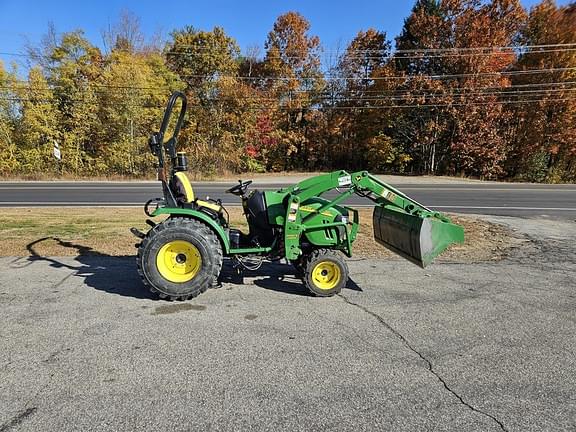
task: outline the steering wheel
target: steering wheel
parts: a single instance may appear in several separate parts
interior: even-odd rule
[[[244,195],[249,185],[252,184],[252,180],[245,181],[243,182],[240,180],[237,181],[240,183],[226,190],[225,192],[228,193],[234,194],[240,196]]]

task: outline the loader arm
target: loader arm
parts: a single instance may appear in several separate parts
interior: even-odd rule
[[[410,198],[398,190],[387,184],[365,171],[356,172],[351,174],[345,171],[338,171],[314,177],[305,180],[295,185],[288,189],[293,195],[297,195],[301,202],[313,197],[321,195],[332,190],[346,189],[337,199],[337,203],[343,202],[347,198],[355,193],[360,196],[365,197],[373,201],[377,204],[385,204],[395,206],[407,212],[417,214],[427,214],[441,216],[441,213],[434,212]],[[332,200],[330,204],[335,203]]]
[[[299,183],[286,190],[289,196],[286,215],[285,241],[287,258],[293,259],[301,252],[298,241],[301,233],[307,230],[319,228],[314,223],[322,212],[341,203],[354,194],[370,199],[376,204],[373,215],[374,238],[377,242],[401,256],[422,267],[426,267],[451,244],[464,242],[464,233],[462,227],[451,223],[450,219],[441,213],[429,209],[398,190],[365,171],[350,173],[342,170],[310,178]],[[302,214],[299,208],[300,204],[311,198],[319,196],[336,189],[340,194],[333,199],[328,201],[313,214]],[[358,228],[356,211],[351,209],[354,213],[354,222],[351,230],[347,231],[347,255],[351,255],[351,243],[354,239]],[[345,228],[347,223],[341,223]]]
[[[450,222],[450,219],[441,213],[428,208],[409,197],[402,192],[388,184],[380,180],[376,177],[364,171],[353,174],[353,181],[358,195],[365,197],[373,201],[377,204],[397,207],[405,212],[416,216],[427,217],[433,217],[443,221]]]

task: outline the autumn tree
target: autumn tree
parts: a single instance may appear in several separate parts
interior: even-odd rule
[[[207,105],[212,91],[219,78],[223,76],[233,76],[237,74],[238,68],[237,58],[240,51],[236,42],[224,32],[222,28],[216,27],[211,31],[202,31],[188,26],[181,30],[177,30],[172,33],[166,54],[167,63],[174,72],[178,74],[181,80],[187,83],[189,92],[196,96],[202,105]]]
[[[247,163],[245,135],[250,121],[255,121],[252,111],[256,101],[254,91],[238,78],[239,58],[240,51],[234,39],[226,35],[222,29],[216,26],[211,32],[199,31],[190,26],[182,30],[174,32],[166,56],[169,65],[187,85],[188,100],[191,106],[188,123],[182,134],[182,143],[193,151],[192,167],[201,172],[216,173],[229,170],[234,171],[242,170]]]
[[[441,0],[418,0],[414,6],[411,15],[405,20],[403,29],[396,41],[396,47],[398,51],[393,60],[399,75],[403,73],[407,75],[406,80],[398,86],[399,93],[407,97],[398,99],[397,105],[409,105],[405,108],[399,108],[394,135],[394,139],[408,151],[413,161],[411,167],[416,173],[436,174],[442,162],[448,158],[450,143],[448,139],[450,132],[449,111],[443,106],[452,102],[444,83],[433,80],[431,76],[453,72],[442,63],[443,57],[428,54],[430,50],[448,48],[452,40],[450,36],[449,15]]]
[[[396,39],[396,49],[409,53],[409,55],[397,55],[394,60],[398,70],[405,71],[408,75],[423,74],[438,74],[443,72],[443,65],[439,57],[425,56],[426,50],[431,50],[447,48],[451,48],[452,39],[450,37],[451,31],[449,24],[448,12],[440,0],[417,0],[413,7],[410,15],[405,20],[401,33]]]
[[[86,40],[81,32],[66,33],[61,36],[51,27],[49,33],[31,57],[38,64],[31,68],[26,85],[19,88],[17,94],[21,102],[17,130],[19,153],[23,160],[21,170],[29,173],[53,171],[56,166],[52,153],[53,142],[58,142],[62,151],[62,168],[65,173],[77,175],[104,175],[112,173],[127,176],[146,175],[154,163],[147,147],[147,139],[151,131],[157,129],[166,99],[171,91],[184,88],[184,84],[168,69],[162,53],[145,47],[119,45],[112,47],[111,53],[103,54]],[[135,35],[139,30],[131,28]]]
[[[375,75],[387,64],[390,55],[391,45],[386,36],[386,32],[381,32],[371,28],[366,31],[360,31],[348,46],[338,65],[339,74],[346,80],[346,87],[348,92],[355,96],[358,95],[363,96],[360,92],[368,90],[374,83]]]
[[[14,116],[15,110],[15,93],[13,89],[16,87],[16,77],[14,73],[5,70],[2,62],[0,60],[0,174],[7,174],[16,172],[19,168],[19,161],[16,154],[17,148],[14,133],[15,132],[16,120]]]
[[[108,52],[115,50],[120,50],[128,52],[141,52],[145,46],[145,36],[142,31],[139,17],[128,10],[122,10],[118,22],[111,24],[101,32],[103,43]]]
[[[147,146],[147,140],[151,131],[157,129],[167,97],[173,90],[182,90],[184,85],[175,74],[168,70],[160,53],[133,53],[120,49],[115,49],[106,59],[100,75],[93,85],[97,90],[98,120],[104,127],[95,131],[94,141],[107,144],[98,148],[98,154],[107,167],[117,173],[128,176],[145,174],[153,164],[153,158]]]
[[[277,100],[280,116],[278,123],[283,132],[276,149],[271,154],[270,168],[287,170],[305,166],[311,154],[310,142],[308,134],[310,123],[313,119],[308,112],[317,99],[324,86],[321,73],[319,52],[320,44],[319,38],[309,34],[310,24],[303,16],[296,12],[289,12],[278,17],[266,39],[265,48],[264,71],[270,94]]]
[[[340,58],[333,73],[337,78],[333,79],[338,85],[336,93],[324,103],[325,110],[329,118],[329,129],[331,134],[329,144],[332,149],[334,166],[345,164],[353,169],[372,169],[378,171],[397,169],[401,171],[406,160],[401,157],[402,150],[393,143],[389,135],[392,127],[391,112],[384,102],[395,87],[394,81],[387,78],[396,73],[390,66],[391,45],[384,32],[370,29],[366,31],[360,31],[349,44]]]
[[[99,150],[99,155],[105,166],[122,175],[143,175],[151,169],[153,158],[147,146],[147,140],[151,131],[157,129],[167,97],[173,90],[184,90],[184,84],[175,73],[169,70],[161,50],[155,49],[153,44],[149,43],[141,29],[139,17],[128,11],[122,11],[118,21],[103,32],[103,40],[110,51],[104,58],[102,64],[102,72],[92,84],[97,89],[99,122],[107,126],[96,131],[95,141],[108,144]]]
[[[545,74],[528,74],[515,76],[513,82],[531,92],[531,99],[538,99],[534,102],[520,105],[511,110],[516,120],[514,147],[509,165],[512,173],[520,178],[532,181],[575,181],[576,174],[576,100],[570,83],[576,81],[576,53],[569,49],[556,48],[522,53],[516,66],[520,70],[542,69],[550,71]],[[521,42],[526,45],[560,45],[576,43],[576,4],[559,7],[551,0],[544,0],[530,11],[527,24],[523,30]]]
[[[33,67],[28,74],[27,84],[19,88],[17,93],[21,100],[20,117],[18,122],[19,126],[16,136],[19,143],[19,157],[22,161],[21,166],[23,173],[33,173],[37,172],[58,174],[57,162],[53,155],[54,142],[60,142],[59,127],[59,117],[53,92],[39,67]]]
[[[30,66],[25,73],[0,67],[0,172],[4,175],[36,175],[55,171],[57,165],[51,153],[54,140],[60,144],[63,159],[59,166],[65,175],[85,176],[96,175],[149,176],[154,161],[146,145],[149,134],[158,127],[167,98],[173,90],[185,91],[189,106],[178,148],[188,151],[191,173],[201,175],[245,171],[364,169],[380,172],[442,174],[552,182],[576,180],[575,80],[576,5],[557,6],[553,0],[543,0],[527,14],[517,0],[416,0],[393,49],[384,31],[373,29],[360,31],[341,52],[329,51],[333,60],[320,62],[321,46],[308,21],[295,11],[277,17],[261,51],[253,46],[242,55],[236,41],[219,26],[208,32],[188,26],[173,32],[165,46],[144,36],[137,16],[126,11],[103,32],[105,51],[90,43],[81,30],[60,34],[51,24],[38,47],[26,47]]]
[[[448,172],[492,178],[504,174],[504,165],[509,149],[507,134],[497,133],[508,120],[504,107],[505,101],[498,97],[498,91],[509,86],[510,82],[499,73],[513,64],[515,57],[511,51],[498,49],[513,44],[523,23],[524,11],[518,0],[496,0],[486,3],[479,0],[422,0],[417,2],[410,16],[405,22],[403,32],[397,39],[397,65],[400,70],[419,77],[420,88],[411,88],[411,94],[423,95],[412,110],[404,112],[402,123],[416,126],[412,131],[413,137],[406,143],[411,152],[418,171],[427,173]]]
[[[91,44],[84,36],[81,30],[63,34],[56,43],[45,51],[43,55],[47,62],[44,72],[47,80],[53,91],[56,106],[59,113],[59,138],[64,156],[63,165],[65,169],[77,175],[84,175],[88,173],[95,173],[97,161],[94,156],[100,144],[91,138],[99,126],[97,116],[98,107],[97,102],[97,91],[91,84],[101,74],[102,55],[99,49]]]

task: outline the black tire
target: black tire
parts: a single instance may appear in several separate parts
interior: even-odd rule
[[[308,255],[304,257],[304,275],[303,279],[306,286],[312,294],[322,297],[329,297],[338,294],[347,283],[349,275],[347,264],[341,252],[328,249],[318,249],[313,251]]]
[[[218,277],[221,271],[223,259],[221,243],[211,229],[203,223],[189,218],[173,217],[157,225],[148,232],[139,247],[137,259],[139,273],[144,283],[152,292],[157,294],[160,298],[172,300],[185,300],[195,297],[217,283]],[[164,247],[175,242],[184,242],[193,246],[195,251],[200,258],[190,280],[179,282],[171,281],[162,275],[157,263],[159,259],[158,255]]]

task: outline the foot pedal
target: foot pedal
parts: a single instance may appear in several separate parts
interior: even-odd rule
[[[130,232],[137,237],[141,239],[145,238],[146,235],[141,231],[134,227],[132,227],[131,229],[130,227]]]

